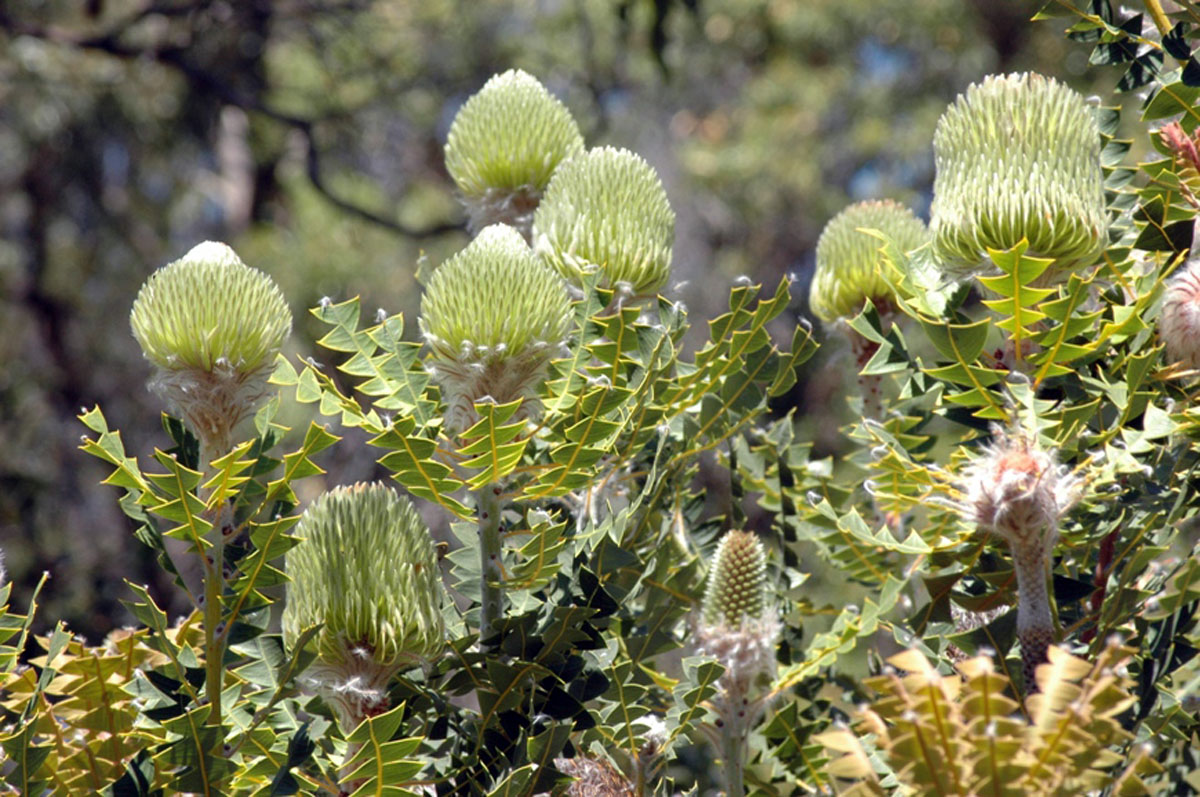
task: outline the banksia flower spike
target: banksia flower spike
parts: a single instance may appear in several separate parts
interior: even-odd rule
[[[1079,500],[1080,482],[1065,467],[1057,464],[1054,454],[1041,448],[1036,440],[1017,432],[1010,434],[996,427],[994,441],[966,470],[960,487],[965,496],[963,510],[964,518],[982,531],[991,533],[1007,542],[1013,557],[1018,593],[1018,637],[1021,645],[1026,689],[1032,689],[1036,667],[1046,661],[1048,647],[1055,639],[1047,582],[1053,548],[1057,541],[1060,519]]]
[[[520,398],[525,402],[513,418],[535,419],[542,412],[539,396],[549,362],[565,339],[571,322],[570,300],[561,278],[534,255],[518,232],[505,225],[494,225],[483,230],[474,241],[435,271],[421,302],[420,330],[433,351],[430,369],[439,384],[447,407],[446,421],[449,431],[463,431],[479,420],[473,404],[488,397],[501,405]]]
[[[583,151],[583,138],[569,110],[548,92],[536,78],[520,70],[511,70],[493,77],[461,107],[452,124],[445,147],[445,164],[469,213],[469,227],[474,233],[493,223],[508,223],[528,238],[533,214],[554,171],[561,161]]]
[[[1166,286],[1164,299],[1158,321],[1158,334],[1165,346],[1168,360],[1194,370],[1200,370],[1200,258],[1189,261],[1171,277]]]
[[[720,541],[709,574],[705,594],[695,626],[696,652],[717,658],[725,670],[718,683],[718,691],[712,702],[717,715],[716,728],[709,731],[721,752],[727,795],[743,795],[743,770],[747,736],[766,708],[768,686],[775,670],[775,652],[780,626],[775,609],[767,600],[766,555],[761,543],[753,533],[735,530],[727,533]]]
[[[1055,260],[1038,281],[1048,284],[1065,279],[1072,270],[1092,264],[1106,244],[1107,221],[1100,158],[1101,140],[1097,123],[1083,98],[1068,87],[1037,73],[989,76],[960,95],[939,120],[934,139],[936,172],[931,224],[934,254],[947,275],[958,277],[981,273],[987,268],[987,249],[1008,250],[1026,238],[1031,255]]]
[[[533,238],[535,251],[567,279],[579,283],[584,275],[599,270],[605,287],[627,286],[636,295],[654,294],[666,284],[669,274],[674,236],[675,216],[658,175],[641,157],[627,150],[602,146],[563,163],[556,172],[534,217]]]
[[[150,386],[176,408],[203,443],[209,456],[221,456],[231,447],[233,428],[262,401],[274,359],[290,333],[292,318],[284,298],[269,276],[244,264],[227,245],[208,241],[191,249],[184,257],[157,270],[142,286],[131,310],[131,328],[146,357],[156,368]]]
[[[826,322],[857,316],[866,300],[885,304],[893,293],[882,277],[881,239],[862,231],[869,229],[878,230],[893,240],[902,251],[912,251],[925,243],[929,237],[925,224],[907,208],[890,200],[860,202],[847,207],[827,223],[818,240],[816,252],[816,269],[810,291],[810,306],[817,317]]]
[[[292,648],[304,629],[322,624],[312,642],[319,659],[306,672],[305,678],[333,706],[346,729],[388,708],[387,685],[398,672],[434,659],[444,647],[443,590],[431,535],[413,506],[383,484],[361,484],[338,488],[319,496],[302,516],[295,533],[304,540],[285,556],[289,581],[282,625],[285,643]]]

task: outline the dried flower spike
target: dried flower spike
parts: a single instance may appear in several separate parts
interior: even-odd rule
[[[272,362],[290,333],[293,318],[276,284],[266,274],[245,265],[228,245],[207,241],[193,248],[182,258],[156,271],[142,286],[131,310],[131,328],[147,359],[157,367],[150,386],[172,403],[214,455],[223,454],[230,446],[232,430],[262,399]]]
[[[1074,269],[1092,264],[1104,247],[1108,226],[1100,161],[1101,138],[1097,124],[1083,97],[1063,84],[1035,73],[990,76],[968,88],[945,112],[937,124],[934,140],[936,168],[931,226],[935,256],[948,275],[960,277],[986,270],[987,249],[1008,250],[1025,238],[1029,244],[1028,254],[1056,260],[1038,281],[1049,284],[1064,279]]]
[[[561,161],[583,151],[583,138],[569,110],[548,92],[536,78],[520,70],[511,70],[493,77],[461,107],[452,124],[445,147],[445,164],[468,210],[470,229],[476,232],[493,223],[508,223],[528,238],[533,213],[553,173]]]
[[[827,223],[818,240],[816,252],[816,269],[810,291],[810,307],[819,318],[828,322],[857,315],[866,300],[886,300],[893,292],[881,276],[881,239],[862,231],[869,229],[877,230],[890,238],[903,251],[908,252],[924,244],[929,238],[925,224],[907,208],[890,200],[860,202],[847,207]]]
[[[961,489],[965,495],[964,518],[982,531],[994,534],[1007,542],[1012,553],[1018,585],[1018,636],[1021,644],[1026,687],[1033,684],[1036,667],[1046,660],[1046,651],[1055,636],[1047,586],[1051,553],[1057,540],[1060,519],[1079,499],[1080,483],[1065,467],[1058,465],[1053,454],[1042,449],[1035,440],[1019,432],[1010,434],[996,427],[995,440],[965,471]]]
[[[442,390],[448,429],[462,431],[479,421],[473,404],[488,397],[501,405],[520,398],[526,400],[514,418],[535,418],[541,413],[539,397],[548,364],[567,335],[571,319],[570,299],[561,278],[534,255],[518,232],[505,225],[494,225],[483,230],[475,240],[435,271],[421,302],[420,328],[433,353],[430,367]]]
[[[313,643],[319,659],[305,674],[312,684],[336,709],[347,728],[387,708],[387,684],[398,671],[430,660],[442,651],[445,636],[442,609],[444,594],[431,535],[413,506],[383,484],[374,483],[335,488],[317,498],[303,515],[295,533],[304,540],[286,555],[287,599],[281,623],[285,642],[291,649],[304,629],[321,624]]]
[[[651,294],[664,287],[669,276],[675,221],[665,190],[653,168],[637,155],[627,150],[602,146],[563,163],[554,176],[534,217],[533,236],[535,250],[567,279],[579,283],[584,275],[599,270],[605,286],[614,287],[623,282],[636,294]]]
[[[1159,335],[1165,346],[1168,360],[1173,363],[1180,363],[1191,369],[1200,369],[1200,259],[1193,259],[1188,262],[1171,277],[1166,286],[1164,299],[1158,322]]]

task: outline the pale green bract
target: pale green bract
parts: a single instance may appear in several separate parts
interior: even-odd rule
[[[571,320],[570,300],[561,278],[535,256],[519,233],[509,226],[497,224],[485,228],[473,241],[434,272],[421,303],[420,329],[438,358],[486,362],[520,356],[529,349],[556,346],[564,340]]]
[[[169,372],[190,369],[206,372],[222,369],[246,374],[270,364],[291,332],[292,317],[284,298],[271,277],[244,264],[231,248],[219,242],[205,242],[194,247],[182,258],[156,270],[142,286],[131,310],[131,328],[147,359]]]
[[[361,666],[355,658],[367,657],[385,669],[428,660],[443,650],[445,635],[442,607],[444,593],[431,534],[412,505],[383,484],[361,484],[336,488],[318,497],[303,515],[294,533],[304,540],[286,555],[286,571],[290,581],[281,624],[285,641],[291,648],[304,629],[322,623],[316,638],[317,654],[325,665]]]
[[[918,248],[928,240],[928,232],[924,223],[907,208],[890,200],[860,202],[847,207],[827,223],[818,240],[816,251],[816,269],[810,291],[810,307],[818,317],[827,322],[856,315],[862,308],[865,300],[886,299],[892,291],[881,275],[883,241],[865,230],[875,230],[883,234],[905,252]]]
[[[662,288],[668,279],[674,238],[675,217],[662,184],[653,168],[641,157],[627,150],[602,146],[563,163],[556,172],[534,216],[533,239],[536,252],[568,279],[578,284],[584,275],[599,270],[607,287],[626,283],[637,294],[650,294]]]
[[[755,534],[735,529],[725,534],[719,543],[710,571],[701,610],[702,622],[707,626],[739,627],[747,620],[760,620],[766,608],[766,552]]]
[[[986,270],[987,249],[1008,250],[1026,238],[1029,255],[1056,260],[1040,281],[1050,283],[1061,280],[1075,268],[1093,263],[1106,244],[1107,218],[1100,161],[1101,137],[1093,113],[1080,95],[1059,82],[1035,73],[989,76],[960,95],[939,120],[934,137],[936,168],[931,224],[934,254],[946,274],[957,278]]]
[[[446,167],[460,191],[467,199],[482,198],[492,189],[511,192],[523,189],[539,193],[545,188],[558,163],[584,150],[583,138],[569,110],[546,90],[536,78],[521,70],[510,70],[493,77],[461,107],[452,124],[444,150]]]

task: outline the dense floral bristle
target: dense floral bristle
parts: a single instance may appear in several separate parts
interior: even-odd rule
[[[886,298],[892,293],[881,273],[881,252],[884,242],[863,230],[876,230],[888,236],[904,253],[918,248],[928,240],[928,232],[924,223],[907,208],[890,200],[860,202],[847,207],[827,223],[818,240],[816,252],[816,269],[810,292],[810,307],[817,316],[827,322],[856,315],[862,308],[864,301]]]
[[[1059,82],[1034,73],[989,76],[960,95],[939,120],[934,139],[936,169],[931,225],[934,253],[942,268],[953,277],[977,273],[987,268],[987,249],[1006,250],[1027,239],[1030,254],[1056,260],[1042,279],[1050,282],[1064,278],[1072,269],[1092,263],[1106,243],[1107,219],[1100,161],[1101,138],[1095,118],[1081,95]]]
[[[637,294],[650,294],[664,287],[670,273],[675,217],[662,184],[651,165],[629,150],[601,147],[567,160],[557,170],[533,219],[534,250],[566,278],[578,284],[584,275],[598,270],[603,275],[603,284],[612,287],[624,282]]]
[[[721,539],[710,571],[702,608],[702,621],[707,625],[739,626],[746,620],[756,620],[762,618],[766,604],[766,557],[762,544],[753,533],[735,530],[729,532]]]
[[[1158,333],[1165,346],[1168,361],[1181,364],[1190,369],[1200,369],[1200,259],[1193,259],[1180,269],[1168,281],[1158,322]]]

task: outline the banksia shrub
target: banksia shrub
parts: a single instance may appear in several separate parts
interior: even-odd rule
[[[931,225],[934,253],[944,271],[955,277],[978,273],[986,268],[987,249],[1007,250],[1027,238],[1029,255],[1055,259],[1039,281],[1052,282],[1064,279],[1071,270],[1094,262],[1106,243],[1107,220],[1100,162],[1101,137],[1095,120],[1083,97],[1059,82],[1034,73],[989,76],[960,95],[939,120],[934,139],[936,169]]]
[[[1192,369],[1200,369],[1200,258],[1190,261],[1171,277],[1166,287],[1164,300],[1158,321],[1158,333],[1165,346],[1168,360]]]
[[[533,213],[553,173],[561,161],[583,151],[583,138],[569,110],[548,92],[536,78],[520,70],[511,70],[493,77],[461,107],[452,124],[445,147],[445,164],[469,213],[469,225],[473,232],[495,223],[508,223],[528,238]]]
[[[213,455],[222,455],[230,448],[233,428],[256,407],[266,393],[266,381],[276,356],[291,331],[292,317],[282,294],[268,275],[245,265],[228,245],[209,241],[195,246],[182,258],[156,271],[142,286],[131,310],[131,328],[146,357],[156,368],[150,386],[176,408]]]
[[[878,301],[887,299],[892,291],[882,277],[881,249],[883,241],[861,230],[876,229],[890,238],[903,251],[915,250],[929,239],[925,224],[907,208],[890,200],[860,202],[847,207],[827,223],[818,240],[816,252],[816,271],[811,285],[809,301],[814,314],[826,322],[857,315],[866,300]]]
[[[387,708],[387,684],[401,670],[430,661],[442,651],[445,635],[442,608],[444,594],[431,535],[413,506],[382,483],[361,484],[333,489],[317,498],[303,515],[295,531],[303,541],[286,554],[286,571],[290,582],[281,624],[286,645],[293,647],[304,629],[321,624],[312,643],[319,659],[306,673],[306,678],[335,709],[347,729]]]
[[[1053,454],[1042,449],[1035,440],[1019,432],[1010,435],[998,428],[993,431],[997,439],[965,470],[961,485],[964,495],[963,512],[965,519],[980,530],[994,534],[1007,542],[1012,553],[1018,588],[1018,636],[1021,643],[1026,687],[1033,685],[1035,667],[1045,661],[1047,649],[1055,635],[1047,586],[1052,550],[1057,541],[1060,519],[1078,501],[1080,484],[1064,466],[1058,465]]]
[[[567,279],[578,283],[585,274],[600,271],[605,286],[614,287],[623,283],[636,294],[651,294],[662,288],[668,279],[673,245],[675,216],[658,175],[641,157],[627,150],[602,146],[563,163],[556,172],[534,217],[533,236],[535,250]]]
[[[433,351],[430,368],[442,391],[447,429],[461,432],[478,421],[474,403],[488,398],[502,404],[521,398],[524,402],[514,418],[535,418],[541,413],[539,395],[550,360],[567,336],[571,319],[570,300],[561,278],[534,255],[518,232],[505,225],[494,225],[483,230],[473,242],[435,271],[421,302],[420,330]]]

